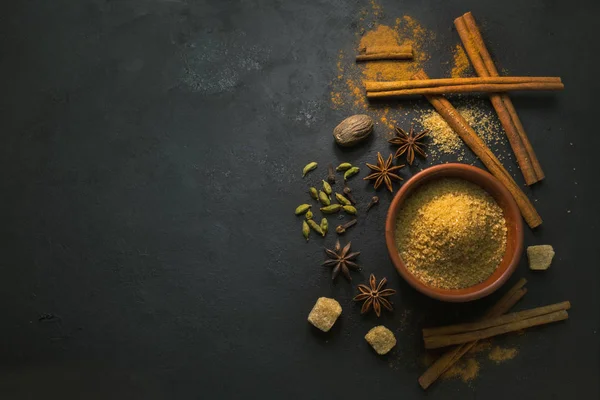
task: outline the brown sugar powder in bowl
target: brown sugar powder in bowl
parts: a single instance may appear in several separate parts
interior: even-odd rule
[[[502,259],[506,248],[507,234],[507,226],[502,210],[491,195],[477,185],[462,179],[439,179],[423,186],[415,191],[404,203],[398,215],[396,226],[396,242],[400,256],[412,274],[427,285],[445,289],[460,289],[472,286],[484,281],[496,270]]]

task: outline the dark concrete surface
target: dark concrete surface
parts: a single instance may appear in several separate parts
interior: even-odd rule
[[[322,263],[322,245],[332,246],[335,235],[305,243],[292,211],[304,195],[307,182],[318,183],[319,173],[301,181],[299,171],[308,161],[331,162],[348,161],[363,165],[389,146],[378,136],[356,150],[342,151],[333,145],[330,131],[349,111],[332,109],[328,98],[339,49],[353,51],[360,11],[371,6],[367,2],[345,1],[28,0],[0,3],[0,301],[0,399],[52,399],[361,398],[528,399],[599,398],[599,352],[598,149],[597,72],[597,2],[531,1],[382,1],[382,24],[408,14],[436,33],[435,54],[425,67],[432,76],[441,76],[458,38],[451,21],[470,9],[482,24],[483,33],[500,66],[517,75],[561,75],[568,89],[561,93],[519,94],[512,97],[548,178],[528,192],[545,221],[541,229],[526,232],[526,245],[551,243],[558,254],[549,272],[534,274],[527,270],[525,255],[512,281],[527,276],[529,293],[519,306],[523,309],[569,299],[574,304],[567,322],[497,339],[496,344],[518,348],[518,357],[498,366],[483,357],[479,377],[468,385],[460,381],[443,381],[424,394],[415,382],[423,369],[420,327],[476,318],[498,295],[470,304],[443,304],[416,293],[393,270],[383,240],[383,221],[391,197],[381,191],[382,202],[349,234],[365,271],[354,275],[354,285],[372,273],[389,278],[389,287],[397,289],[395,314],[362,317],[351,299],[355,289],[341,279],[333,285]],[[329,335],[316,334],[305,319],[318,296],[336,297],[345,311]],[[398,346],[388,357],[376,357],[362,337],[371,327],[383,323],[397,334]],[[353,188],[363,203],[373,195],[373,188],[357,178]],[[505,161],[519,183],[523,181],[512,158]],[[414,115],[407,110],[396,114],[407,125]],[[430,164],[421,161],[414,171]]]

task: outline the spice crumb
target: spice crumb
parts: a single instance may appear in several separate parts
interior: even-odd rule
[[[440,114],[433,110],[422,112],[418,120],[423,127],[430,130],[429,134],[430,140],[428,149],[428,153],[434,162],[444,155],[455,155],[458,161],[463,161],[467,153],[467,147],[459,136],[447,123]],[[482,108],[477,102],[471,101],[467,104],[458,106],[457,110],[460,114],[478,134],[484,141],[488,147],[492,147],[502,144],[504,140],[503,129],[498,119],[493,111]]]
[[[514,348],[502,348],[498,346],[495,346],[488,355],[488,359],[498,364],[503,362],[509,360],[513,359],[517,354],[518,350]]]
[[[459,378],[466,383],[471,381],[477,377],[480,369],[480,365],[478,361],[472,358],[460,361],[451,366],[442,376],[444,379]]]
[[[453,60],[453,67],[451,71],[451,77],[454,78],[463,77],[467,76],[470,71],[470,63],[466,53],[462,45],[461,44],[457,44],[454,49]]]

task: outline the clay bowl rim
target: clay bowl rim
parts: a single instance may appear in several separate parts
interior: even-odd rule
[[[494,292],[507,281],[517,268],[523,251],[523,225],[520,211],[510,192],[493,176],[484,170],[473,166],[457,163],[448,163],[427,168],[408,179],[394,197],[389,207],[386,219],[385,234],[387,248],[391,259],[396,269],[406,282],[418,291],[432,298],[448,302],[467,302],[482,298]],[[451,290],[432,287],[422,282],[408,270],[398,253],[395,240],[395,223],[399,209],[405,199],[412,194],[414,190],[423,184],[442,178],[461,178],[476,184],[490,194],[502,208],[509,227],[509,238],[512,230],[516,236],[516,243],[512,251],[512,256],[508,264],[495,279],[491,279],[495,273],[484,282],[469,288]],[[485,183],[488,187],[482,186],[481,182]]]

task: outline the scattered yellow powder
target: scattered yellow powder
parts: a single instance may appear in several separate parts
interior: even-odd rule
[[[380,46],[387,46],[412,45],[415,55],[415,59],[411,61],[398,60],[380,61],[376,61],[363,63],[363,82],[370,81],[408,80],[421,68],[422,64],[428,57],[422,50],[420,41],[416,35],[420,36],[424,35],[421,31],[422,27],[414,28],[412,33],[406,32],[401,37],[399,28],[394,28],[383,25],[378,25],[375,29],[366,33],[360,41],[358,48]],[[414,19],[406,19],[400,20],[400,27],[405,31],[407,24],[415,25]]]
[[[439,156],[446,155],[457,155],[457,161],[462,161],[465,155],[466,146],[461,139],[444,120],[441,115],[434,110],[431,110],[420,115],[420,123],[424,129],[428,129],[430,141],[428,147],[428,154],[432,160],[436,160]]]
[[[397,124],[397,120],[389,116],[390,111],[390,107],[383,107],[378,111],[379,117],[379,118],[382,124],[387,127],[392,131]]]
[[[398,102],[391,103],[379,102],[368,103],[363,82],[375,80],[398,80],[409,79],[430,58],[424,46],[434,39],[434,34],[424,28],[412,17],[406,16],[396,19],[394,27],[378,23],[383,16],[382,7],[374,0],[370,0],[370,9],[364,10],[359,14],[356,47],[351,51],[340,51],[338,54],[336,78],[331,82],[330,100],[334,109],[345,110],[348,114],[363,113],[370,115],[379,124],[387,128],[387,133],[391,135],[399,115],[397,110],[401,108]],[[359,48],[366,46],[387,46],[411,44],[415,53],[415,58],[411,60],[376,61],[356,63],[355,58]]]
[[[373,15],[375,18],[379,18],[382,14],[382,8],[375,0],[371,0],[370,2],[373,14]]]
[[[451,71],[451,77],[454,78],[463,77],[467,76],[470,69],[470,63],[466,53],[461,44],[457,44],[454,50],[454,54],[453,67]]]
[[[455,155],[458,161],[463,161],[467,147],[461,139],[435,110],[430,110],[422,114],[419,119],[424,129],[429,129],[430,144],[428,148],[428,154],[434,162],[444,155]],[[493,111],[480,108],[474,103],[463,106],[459,106],[457,110],[484,141],[490,147],[503,143],[504,138],[503,129],[497,117]]]
[[[465,360],[461,360],[454,364],[441,376],[445,379],[460,378],[464,383],[471,381],[477,377],[480,369],[480,365],[478,361],[472,358],[470,358]]]
[[[487,352],[488,359],[498,364],[514,358],[518,353],[517,349],[513,348],[502,348],[498,346],[492,347],[490,340],[486,340],[477,343],[467,354],[468,357],[461,359],[452,365],[447,371],[442,374],[442,378],[447,379],[458,378],[467,383],[476,378],[480,371],[481,366],[479,362],[473,358],[475,354]],[[429,367],[438,359],[441,354],[437,353],[427,352],[420,357],[420,363],[425,367]]]
[[[495,346],[488,355],[489,359],[497,363],[501,363],[505,361],[513,359],[517,354],[518,350],[514,348],[502,348],[498,346]]]
[[[502,259],[506,248],[507,227],[502,211],[491,195],[477,185],[462,179],[439,179],[420,188],[405,201],[399,213],[396,225],[396,240],[400,255],[410,272],[423,282],[434,287],[449,289],[466,288],[482,282],[494,272]]]
[[[355,108],[366,109],[368,108],[368,103],[366,98],[364,94],[364,90],[362,86],[354,80],[348,78],[346,81],[347,88],[351,94],[354,101],[353,104]]]

